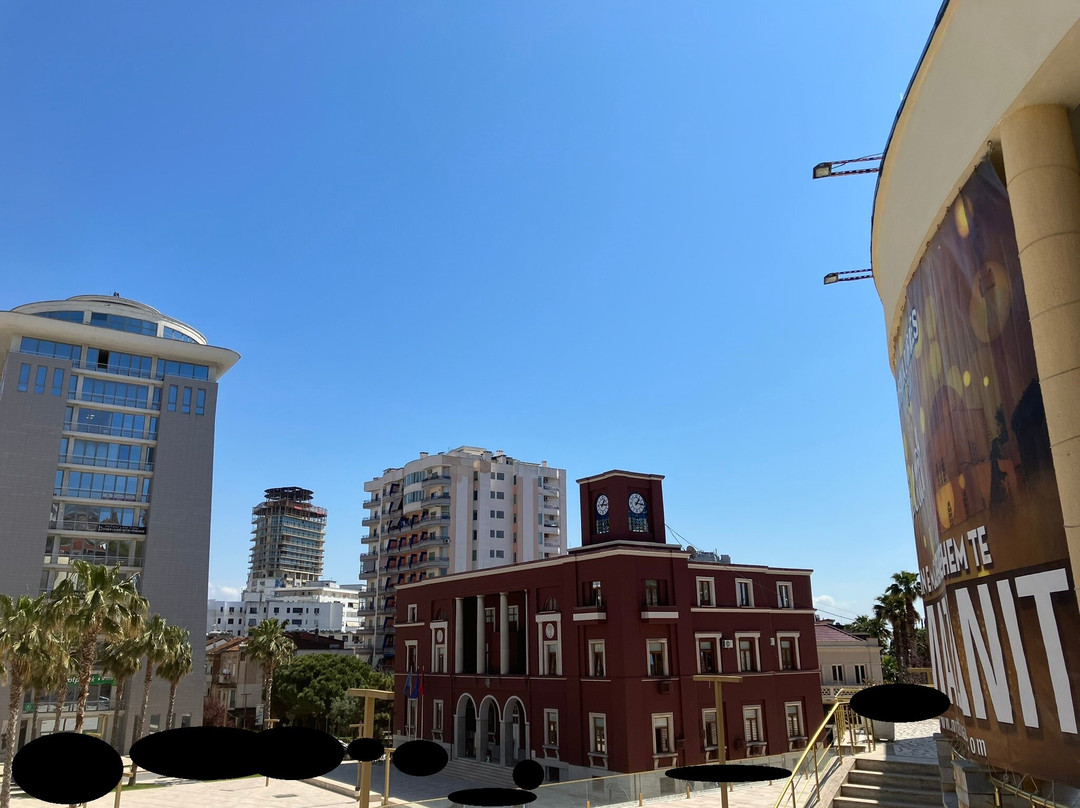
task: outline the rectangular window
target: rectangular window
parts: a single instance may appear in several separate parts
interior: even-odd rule
[[[545,722],[545,746],[555,748],[559,747],[559,733],[558,714],[557,710],[544,710]]]
[[[785,609],[789,609],[794,608],[792,593],[792,585],[787,582],[779,582],[777,585],[777,592],[778,608]]]
[[[516,605],[510,605],[508,608],[508,622],[511,627],[516,629],[518,627],[519,619],[519,607]]]
[[[715,605],[714,594],[714,578],[697,578],[698,588],[698,606],[710,607]]]
[[[594,754],[607,754],[606,741],[606,716],[601,714],[589,714],[591,728],[590,737],[590,752]]]
[[[197,391],[196,404],[196,409],[195,411],[197,415],[205,415],[206,390],[200,387]]]
[[[63,389],[63,383],[64,371],[60,368],[54,368],[51,395],[56,396],[61,396]]]
[[[47,367],[38,365],[36,369],[34,392],[36,394],[44,394],[47,375]]]
[[[544,652],[545,670],[547,675],[554,676],[560,675],[559,643],[555,642],[544,642]]]
[[[669,675],[667,652],[667,641],[662,639],[647,641],[648,661],[648,676],[660,677]]]
[[[589,674],[594,677],[605,677],[606,663],[605,642],[602,640],[595,640],[588,643],[589,665]]]
[[[777,639],[780,667],[781,670],[800,670],[800,665],[798,643],[798,633],[792,633],[790,634],[780,634]]]
[[[440,644],[435,646],[435,656],[433,666],[433,673],[446,673],[446,653],[445,644]]]
[[[601,581],[593,581],[588,584],[586,605],[600,607],[603,605]]]
[[[718,749],[718,743],[717,711],[714,708],[702,711],[703,733],[704,747],[707,749]]]
[[[737,590],[736,595],[736,604],[740,607],[751,607],[754,605],[753,598],[753,588],[752,581],[747,579],[736,579],[736,586]]]
[[[858,685],[865,684],[867,680],[866,665],[859,664],[854,666],[855,682]]]
[[[500,491],[496,493],[496,499],[501,500],[505,499],[505,495],[504,492]]]
[[[417,646],[417,641],[405,641],[406,659],[406,671],[415,671],[417,668],[418,651]]]
[[[185,414],[190,414],[191,410],[192,388],[186,386],[183,388],[182,411]]]
[[[645,602],[647,606],[655,606],[660,604],[660,593],[659,582],[656,580],[646,580],[645,585]]]
[[[407,618],[409,623],[414,623],[417,621],[418,607],[416,604],[409,604],[407,607]]]
[[[500,481],[505,480],[505,473],[501,472],[497,472],[495,475],[495,479]]]
[[[702,638],[698,640],[698,672],[701,674],[719,674],[718,653],[717,648],[718,644],[716,638],[710,637],[708,638]]]
[[[495,625],[495,608],[489,607],[484,609],[484,613],[485,623],[489,625]]]
[[[495,499],[495,495],[496,495],[495,491],[491,491],[489,492],[489,496],[491,499]]]
[[[168,406],[168,410],[175,412],[176,410],[178,394],[178,389],[177,385],[169,385]]]
[[[442,733],[443,729],[443,701],[439,700],[435,700],[433,703],[433,709],[432,728],[434,732]]]
[[[673,718],[671,714],[652,715],[653,737],[653,755],[660,755],[671,754],[673,750],[673,734],[672,730]]]
[[[28,390],[29,380],[31,365],[27,363],[21,363],[19,377],[17,388],[17,392],[27,392]]]
[[[498,558],[504,558],[504,550],[496,550],[495,553],[495,557]]]
[[[831,670],[832,681],[835,683],[844,683],[843,665],[832,665]]]
[[[800,702],[789,702],[785,704],[786,727],[789,741],[796,740],[805,740],[805,733],[803,729],[802,706]]]
[[[755,756],[764,754],[766,748],[761,717],[761,708],[757,706],[743,707],[744,732],[748,756]]]
[[[739,668],[740,672],[756,672],[760,670],[758,656],[758,638],[755,636],[744,636],[736,635],[738,654]]]

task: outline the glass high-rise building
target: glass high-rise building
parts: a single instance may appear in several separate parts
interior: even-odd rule
[[[176,698],[176,725],[202,723],[205,597],[207,591],[215,418],[219,378],[240,358],[235,351],[211,346],[199,331],[142,303],[115,296],[87,295],[20,306],[0,313],[0,509],[5,515],[0,532],[0,591],[14,597],[47,593],[68,575],[73,559],[116,566],[135,577],[153,612],[191,632],[195,673],[181,681]],[[116,720],[125,722],[123,749],[129,747],[134,711],[118,712],[113,684],[107,676],[94,676],[85,729],[108,739]],[[155,680],[147,716],[150,728],[165,729],[169,683]],[[41,708],[38,733],[56,731],[51,712]],[[31,714],[22,714],[19,743],[29,737]],[[60,729],[70,729],[75,717],[68,713]]]

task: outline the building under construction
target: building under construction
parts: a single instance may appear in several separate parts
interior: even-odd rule
[[[324,538],[327,510],[312,504],[313,492],[299,487],[268,488],[265,492],[265,500],[253,509],[253,525],[248,584],[250,590],[258,580],[275,579],[285,586],[300,585],[322,579]]]

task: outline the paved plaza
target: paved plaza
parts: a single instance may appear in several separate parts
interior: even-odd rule
[[[148,781],[162,783],[160,788],[138,789],[122,793],[121,808],[312,808],[353,808],[358,803],[349,794],[331,790],[334,786],[347,792],[355,783],[356,765],[346,763],[324,779],[324,787],[296,781],[269,780],[255,778],[207,783],[175,780],[148,774]],[[476,785],[462,779],[442,775],[426,778],[412,778],[391,769],[391,805],[403,805],[422,800],[432,808],[450,808],[445,796],[454,790],[470,788]],[[879,744],[868,756],[890,759],[912,759],[929,762],[937,758],[932,735],[939,730],[936,720],[896,726],[896,740]],[[737,787],[729,793],[729,808],[774,808],[784,783],[776,783]],[[536,789],[537,799],[532,805],[542,808],[586,808],[584,799],[562,783]],[[713,790],[686,797],[681,796],[655,801],[651,804],[676,803],[679,808],[720,808],[720,791]],[[45,808],[48,804],[27,796],[13,798],[13,808]],[[116,794],[111,793],[89,804],[86,808],[113,808]],[[383,780],[382,765],[375,765],[372,774],[372,791],[381,791]],[[370,807],[377,808],[381,805],[381,795],[372,792]],[[590,808],[603,808],[602,804],[594,802]]]

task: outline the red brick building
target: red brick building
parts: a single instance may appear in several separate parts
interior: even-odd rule
[[[692,679],[697,674],[719,673],[743,677],[741,683],[724,685],[723,721],[728,760],[798,749],[823,719],[809,570],[739,565],[665,544],[661,476],[614,471],[577,481],[581,486],[583,546],[561,557],[485,571],[471,572],[399,587],[400,618],[397,628],[395,731],[399,736],[422,737],[446,744],[452,757],[488,761],[509,767],[528,756],[545,764],[550,778],[576,777],[599,771],[629,772],[716,760],[718,732],[712,687]],[[424,671],[422,699],[407,699],[403,692],[410,671]]]

